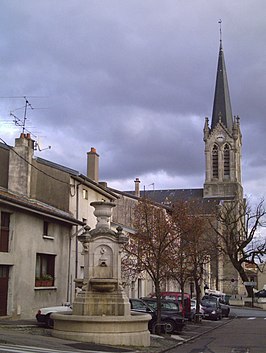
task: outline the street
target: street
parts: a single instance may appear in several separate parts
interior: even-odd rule
[[[50,353],[54,352],[61,353],[69,353],[69,351],[59,350],[54,350],[42,348],[34,347],[30,346],[12,345],[0,345],[0,352],[9,353],[9,352],[16,353],[31,353],[29,352],[36,353]],[[91,351],[91,353],[95,353],[95,351]]]
[[[152,353],[168,352],[171,353],[266,353],[266,337],[265,333],[266,323],[266,312],[260,309],[250,308],[241,308],[231,307],[230,318],[224,318],[220,321],[203,320],[200,324],[188,323],[181,334],[165,337],[151,336],[151,346],[146,348],[120,347],[110,347],[87,343],[83,343],[58,339],[51,336],[51,330],[37,327],[35,321],[27,323],[20,322],[4,321],[0,322],[0,353],[64,353],[76,352],[91,353],[127,353],[125,352]]]
[[[167,351],[170,353],[180,353],[178,352],[187,353],[266,353],[266,337],[265,333],[266,325],[266,312],[258,309],[242,308],[231,308],[231,315],[235,317],[234,319],[228,320],[226,324],[218,327],[214,330],[212,330],[175,348]]]

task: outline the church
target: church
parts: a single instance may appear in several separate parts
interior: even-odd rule
[[[206,116],[203,131],[203,140],[205,144],[205,180],[203,188],[193,189],[148,190],[140,191],[140,180],[136,178],[134,192],[127,191],[120,194],[120,199],[116,201],[117,205],[114,216],[114,222],[120,223],[121,219],[121,214],[119,208],[125,210],[126,208],[130,209],[130,195],[135,198],[144,197],[148,198],[157,203],[167,206],[179,200],[186,201],[200,201],[208,211],[209,213],[213,213],[214,209],[225,200],[243,199],[243,190],[241,182],[241,159],[242,137],[240,127],[240,120],[238,116],[233,116],[232,112],[226,68],[223,47],[221,37],[220,39],[217,71],[211,122]],[[230,294],[237,294],[241,290],[238,279],[238,275],[236,271],[228,260],[221,256],[217,256],[218,259],[211,261],[208,269],[206,269],[205,282],[209,288],[220,290]],[[128,218],[126,224],[131,223]],[[130,211],[125,214],[129,217]]]

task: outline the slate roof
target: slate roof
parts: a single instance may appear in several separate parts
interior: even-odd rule
[[[146,197],[151,199],[158,203],[167,204],[165,205],[170,204],[176,201],[177,200],[181,200],[186,201],[184,200],[202,199],[203,197],[203,189],[169,189],[167,190],[149,190],[141,191],[141,197]]]
[[[220,47],[219,52],[217,72],[214,99],[212,117],[211,130],[213,130],[218,123],[220,118],[223,125],[231,131],[232,131],[233,121],[229,89],[226,70],[225,63],[224,55],[222,46],[222,42],[220,40]]]
[[[100,193],[112,199],[113,200],[117,199],[117,195],[109,188],[101,185],[101,183],[98,183],[91,179],[85,175],[81,174],[80,172],[76,170],[59,164],[42,158],[40,157],[36,157],[35,160],[39,163],[64,172],[81,181]],[[1,142],[0,143],[0,147],[8,150],[12,149],[12,146],[10,146]]]
[[[0,204],[3,204],[30,212],[34,213],[62,221],[72,224],[79,225],[84,225],[84,223],[78,220],[70,213],[66,212],[37,200],[31,199],[23,195],[22,195],[8,191],[4,188],[0,188]]]
[[[52,168],[54,168],[60,170],[69,174],[78,176],[79,174],[79,172],[75,170],[50,161],[44,159],[37,156],[36,161],[39,163],[43,164]]]
[[[156,190],[146,190],[140,192],[140,197],[145,197],[155,202],[156,203],[161,204],[165,206],[170,206],[174,203],[178,201],[186,201],[195,202],[198,207],[199,213],[208,214],[213,214],[216,210],[217,206],[224,200],[232,198],[223,198],[219,197],[205,198],[203,196],[203,191],[202,187],[197,189],[178,189]],[[133,198],[138,198],[134,195],[134,191],[125,191],[124,193],[128,195],[132,195]]]

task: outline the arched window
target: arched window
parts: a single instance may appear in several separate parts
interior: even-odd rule
[[[212,151],[212,170],[213,178],[218,178],[218,148],[215,144]]]
[[[228,144],[225,144],[224,149],[224,177],[230,177],[230,150]]]

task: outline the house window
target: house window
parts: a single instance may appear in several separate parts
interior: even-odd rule
[[[230,153],[229,146],[226,144],[224,147],[224,175],[225,177],[229,177],[230,175]]]
[[[35,280],[35,286],[38,287],[49,286],[53,286],[54,284],[54,279],[55,259],[55,255],[51,255],[38,253],[36,255],[36,259]]]
[[[43,226],[43,235],[44,235],[48,236],[49,234],[48,235],[49,223],[46,221],[44,221]]]
[[[8,252],[9,250],[9,241],[10,223],[10,214],[6,212],[1,212],[1,216],[0,233],[0,252]]]
[[[83,189],[83,198],[87,200],[88,200],[88,190],[87,189]]]
[[[215,144],[212,151],[212,166],[213,178],[218,178],[218,148]]]
[[[54,240],[53,229],[52,225],[53,225],[52,223],[45,221],[43,223],[43,238],[48,239]]]

